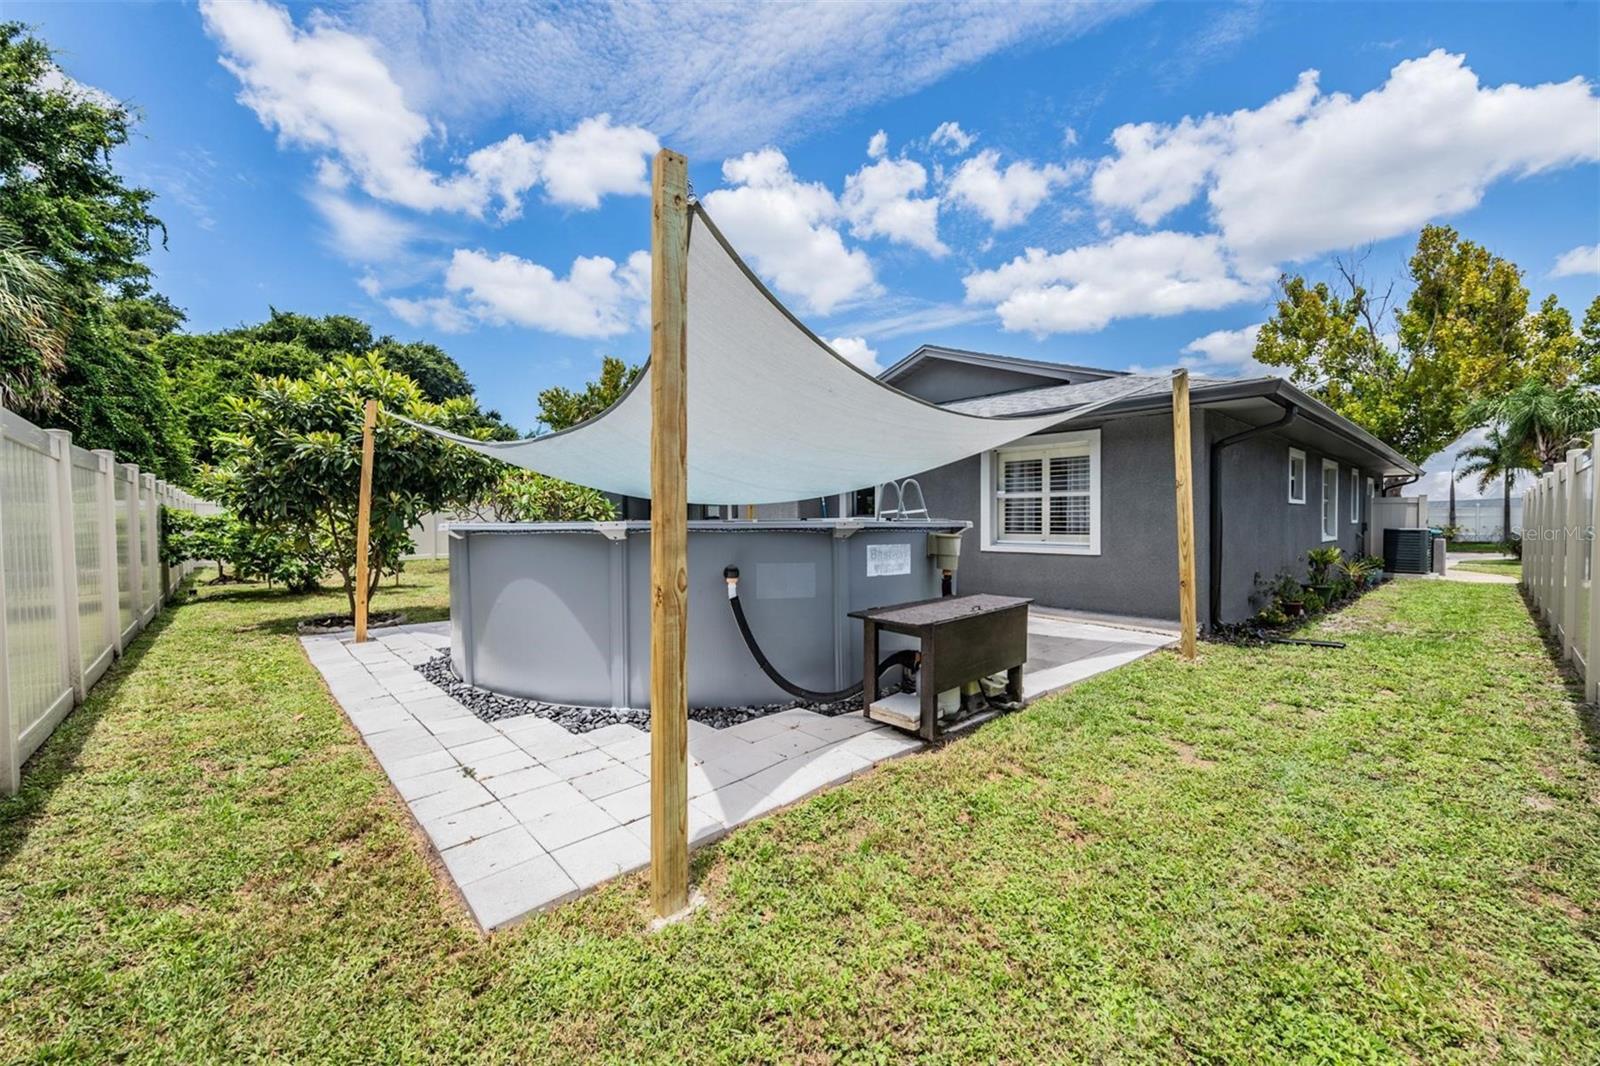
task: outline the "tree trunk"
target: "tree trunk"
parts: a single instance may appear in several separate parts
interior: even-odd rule
[[[1515,471],[1509,468],[1504,474],[1502,520],[1502,543],[1509,545],[1512,537],[1511,522],[1511,495]]]

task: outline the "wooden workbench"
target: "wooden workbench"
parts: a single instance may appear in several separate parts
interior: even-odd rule
[[[915,637],[920,641],[921,665],[918,679],[919,723],[915,731],[925,740],[936,741],[947,733],[968,729],[994,716],[995,711],[965,719],[948,731],[939,728],[937,701],[939,693],[1005,670],[1008,694],[1013,702],[1021,703],[1023,666],[1027,658],[1028,598],[980,594],[933,599],[851,612],[849,616],[863,621],[863,658],[864,670],[863,713],[870,717],[878,696],[876,671],[880,630]]]

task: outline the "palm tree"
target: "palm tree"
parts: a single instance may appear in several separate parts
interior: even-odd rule
[[[0,404],[32,411],[51,409],[56,401],[55,380],[62,367],[67,335],[64,290],[56,272],[22,241],[18,229],[7,220],[0,220]]]
[[[1482,399],[1470,408],[1468,414],[1473,424],[1496,423],[1507,441],[1529,448],[1544,470],[1549,470],[1562,459],[1575,440],[1600,426],[1600,393],[1578,383],[1556,386],[1540,379],[1530,379],[1507,393]]]
[[[1537,470],[1538,463],[1530,448],[1512,439],[1498,427],[1492,427],[1485,442],[1463,450],[1457,458],[1465,461],[1461,467],[1461,476],[1477,476],[1479,492],[1486,492],[1497,479],[1502,480],[1502,540],[1509,542],[1511,536],[1510,521],[1512,487],[1516,472],[1523,470]]]

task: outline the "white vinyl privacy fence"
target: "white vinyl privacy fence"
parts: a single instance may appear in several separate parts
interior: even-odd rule
[[[1456,500],[1455,523],[1457,532],[1451,542],[1498,542],[1504,540],[1505,510],[1501,496],[1488,498]],[[1431,500],[1428,506],[1428,525],[1443,527],[1450,525],[1450,503],[1446,500]],[[1511,510],[1511,529],[1513,533],[1520,530],[1522,523],[1522,499],[1513,495]]]
[[[110,451],[90,451],[74,446],[68,432],[43,429],[0,407],[0,795],[17,792],[21,766],[147,623],[196,563],[169,568],[159,561],[159,510],[213,511],[216,507],[116,459]]]
[[[1569,451],[1566,460],[1538,477],[1523,498],[1523,579],[1535,611],[1585,682],[1586,699],[1595,700],[1600,686],[1600,658],[1600,627],[1593,624],[1598,611],[1593,601],[1600,589],[1591,579],[1600,561],[1594,557],[1600,545],[1594,535],[1596,523],[1595,459],[1600,455],[1600,432],[1596,432],[1591,448]]]

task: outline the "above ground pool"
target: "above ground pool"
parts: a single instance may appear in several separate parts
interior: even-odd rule
[[[763,672],[744,641],[729,605],[724,569],[738,567],[740,598],[751,632],[774,667],[791,681],[816,690],[841,689],[861,679],[861,622],[846,617],[850,611],[939,596],[942,576],[929,555],[929,534],[963,532],[965,521],[848,519],[783,522],[690,521],[689,525],[688,696],[693,707],[751,706],[793,699]],[[452,665],[461,679],[481,689],[553,703],[608,707],[648,708],[650,671],[649,521],[591,523],[465,523],[449,525]],[[885,639],[881,655],[902,647]]]

